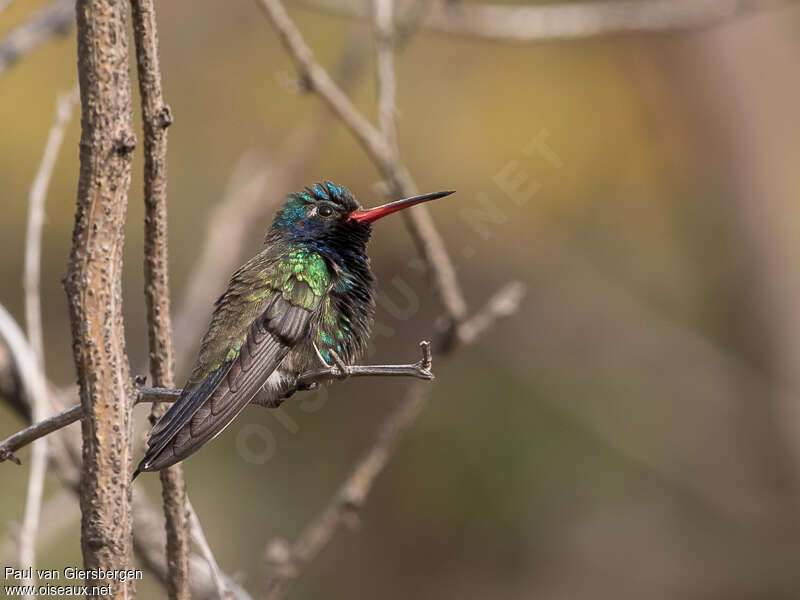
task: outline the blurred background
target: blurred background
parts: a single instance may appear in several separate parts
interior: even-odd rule
[[[479,39],[422,29],[409,32],[397,54],[399,151],[422,191],[455,188],[459,194],[429,206],[457,265],[471,310],[478,310],[498,287],[515,278],[528,287],[518,315],[498,322],[477,343],[434,365],[438,380],[427,387],[429,405],[377,481],[356,531],[342,531],[308,569],[289,598],[699,599],[800,598],[800,207],[800,78],[800,10],[790,2],[689,31],[530,42]],[[324,178],[348,186],[366,206],[383,201],[378,173],[348,132],[301,85],[272,28],[252,1],[158,3],[163,84],[176,121],[169,131],[170,264],[174,311],[197,307],[175,320],[181,381],[229,272],[191,274],[217,215],[238,198],[254,218],[230,239],[239,263],[258,249],[275,207],[287,193]],[[408,385],[407,381],[359,379],[290,399],[278,413],[250,407],[217,440],[184,463],[189,492],[222,568],[257,593],[268,571],[263,548],[277,535],[291,540],[327,503]],[[43,46],[0,75],[1,302],[23,323],[22,271],[27,197],[51,125],[57,96],[77,83],[73,29]],[[416,361],[418,340],[433,337],[441,312],[400,218],[376,225],[369,252],[382,289],[370,362]],[[69,124],[47,199],[42,282],[47,374],[58,386],[75,383],[66,300],[61,284],[71,243],[78,170],[79,117]],[[287,6],[318,57],[374,122],[376,95],[371,27],[292,1]],[[145,306],[143,302],[141,152],[136,150],[128,213],[124,289],[127,346],[134,373],[146,373]],[[51,474],[46,497],[63,503],[42,526],[38,566],[56,568],[81,564],[79,509]],[[16,560],[14,535],[22,516],[27,469],[0,464],[0,557],[6,565]],[[45,2],[12,2],[0,15],[0,40]],[[9,406],[0,405],[0,437],[6,437],[26,424]],[[141,598],[167,597],[148,573],[136,587]],[[136,480],[160,504],[158,477]],[[140,457],[148,408],[136,408]]]

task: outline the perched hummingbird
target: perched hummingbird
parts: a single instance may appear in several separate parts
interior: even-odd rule
[[[266,236],[264,248],[234,273],[226,290],[217,302],[190,377],[178,399],[151,430],[145,455],[134,474],[163,469],[188,457],[222,431],[262,388],[277,398],[284,382],[318,365],[320,358],[331,364],[334,351],[349,365],[365,350],[374,311],[374,280],[366,253],[372,222],[400,210],[454,193],[446,191],[412,197],[364,210],[348,189],[326,181],[289,195],[284,206],[278,212]]]

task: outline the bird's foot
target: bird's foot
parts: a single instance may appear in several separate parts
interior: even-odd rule
[[[349,365],[347,365],[341,357],[332,348],[329,351],[333,359],[335,366],[331,367],[331,373],[336,379],[343,380],[347,378],[351,375],[352,371]]]
[[[352,374],[352,370],[338,354],[335,350],[331,349],[327,350],[332,358],[334,364],[332,365],[327,362],[318,348],[316,344],[312,344],[320,361],[326,369],[328,369],[333,377],[339,380],[347,379]]]

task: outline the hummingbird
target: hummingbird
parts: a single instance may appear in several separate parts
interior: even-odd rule
[[[365,210],[348,189],[326,180],[289,195],[266,234],[264,248],[234,272],[225,292],[217,300],[194,366],[178,399],[151,429],[145,454],[134,473],[160,470],[185,459],[222,431],[260,390],[277,400],[288,381],[322,361],[330,364],[335,355],[350,365],[365,351],[374,314],[375,282],[366,252],[373,222],[398,211],[451,194],[452,190],[414,196]]]

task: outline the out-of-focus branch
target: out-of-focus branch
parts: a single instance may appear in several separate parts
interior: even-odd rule
[[[393,33],[392,20],[393,7],[391,0],[375,0],[375,21],[377,36],[379,118],[382,131],[377,131],[356,109],[316,61],[299,31],[289,17],[279,0],[256,0],[276,29],[299,70],[311,87],[346,124],[387,179],[394,194],[411,195],[417,192],[416,186],[407,170],[400,161],[395,134],[396,82],[391,54]],[[332,538],[340,523],[362,503],[378,473],[383,469],[398,439],[416,420],[425,403],[421,388],[418,384],[410,389],[407,396],[385,422],[374,445],[357,465],[336,496],[321,515],[306,527],[294,544],[280,543],[271,545],[268,554],[275,568],[273,575],[267,582],[263,598],[273,600],[282,597],[303,569]],[[514,289],[511,299],[490,302],[491,309],[480,312],[478,324],[469,323],[464,338],[459,334],[467,316],[466,303],[456,278],[454,268],[441,237],[425,207],[419,206],[405,212],[407,226],[431,273],[450,321],[437,345],[449,353],[457,346],[453,341],[471,341],[495,319],[515,310],[521,298],[520,285],[501,291],[504,298],[509,296],[508,289]]]
[[[133,503],[136,520],[134,531],[134,545],[137,555],[148,570],[162,583],[166,586],[169,579],[168,564],[165,552],[163,522],[158,511],[149,501],[145,493],[140,488],[134,488]],[[189,563],[191,590],[191,597],[195,600],[217,600],[219,596],[212,574],[205,559],[197,554],[191,554]],[[250,600],[250,595],[229,576],[223,573],[222,578],[233,592],[236,600]]]
[[[48,135],[42,159],[32,185],[29,196],[29,210],[27,226],[23,285],[25,294],[25,310],[28,335],[31,346],[43,369],[44,361],[44,346],[42,328],[40,290],[40,271],[42,235],[45,214],[44,207],[47,191],[66,129],[79,96],[77,87],[71,91],[60,95],[56,104],[56,117]],[[45,415],[37,415],[34,420],[41,420]]]
[[[103,0],[77,0],[78,67],[82,106],[82,128],[76,216],[69,264],[65,284],[70,312],[74,356],[82,406],[83,461],[80,480],[83,558],[85,569],[100,569],[109,575],[93,580],[95,586],[109,586],[113,598],[131,598],[134,588],[132,580],[121,581],[111,575],[113,569],[127,568],[132,562],[132,523],[130,477],[133,393],[125,344],[122,310],[122,267],[125,216],[133,150],[137,141],[133,132],[127,32],[127,5],[121,2],[110,3]]]
[[[195,543],[199,548],[208,565],[210,573],[218,594],[219,600],[233,600],[234,594],[232,590],[228,588],[227,582],[217,562],[209,543],[208,542],[198,516],[188,497],[186,507],[190,525],[192,537]]]
[[[395,153],[395,161],[397,156],[396,111],[395,101],[396,95],[396,80],[395,75],[393,42],[394,38],[393,21],[394,4],[393,0],[373,0],[374,23],[376,42],[376,68],[378,87],[378,114],[379,128],[388,146]]]
[[[157,25],[153,0],[131,0],[144,134],[144,185],[145,217],[144,266],[149,348],[150,373],[155,385],[169,388],[174,387],[174,369],[175,363],[171,324],[168,255],[167,186],[167,128],[172,122],[172,112],[164,101],[159,60]],[[166,522],[167,589],[171,600],[190,599],[189,567],[189,536],[186,489],[182,465],[175,465],[159,473],[162,489],[162,499]],[[167,409],[164,405],[153,404],[150,419],[154,424]]]
[[[11,315],[0,304],[0,337],[7,345],[11,354],[14,358],[26,396],[31,407],[31,413],[35,415],[45,413],[47,404],[47,389],[40,362]],[[45,470],[47,446],[40,443],[35,446],[26,501],[23,524],[20,534],[20,560],[22,565],[33,565],[35,557],[35,540],[38,527]],[[28,577],[24,584],[30,586],[34,584],[33,577]]]
[[[456,332],[455,338],[457,343],[470,344],[486,331],[498,320],[512,315],[517,312],[525,294],[525,285],[518,281],[511,281],[499,290],[487,303],[482,310],[474,314],[467,320],[460,324]]]
[[[417,191],[408,171],[396,158],[396,153],[383,136],[355,107],[350,100],[315,59],[311,51],[279,0],[255,0],[278,33],[285,47],[293,59],[298,70],[310,87],[345,124],[389,182],[392,193],[399,195],[412,195]],[[420,205],[404,212],[405,221],[416,245],[431,272],[435,286],[453,324],[460,322],[467,314],[466,304],[455,274],[455,270],[439,233],[433,223],[425,206]]]
[[[60,489],[47,498],[42,504],[40,521],[46,523],[47,527],[41,529],[38,534],[36,542],[38,548],[44,548],[58,539],[64,533],[65,529],[78,520],[80,515],[74,494],[68,489]],[[9,523],[8,532],[0,543],[0,562],[11,565],[18,557],[17,552],[20,545],[19,532],[14,523]]]
[[[40,393],[29,393],[30,413],[34,421],[44,420],[49,412],[49,405],[44,377],[44,343],[43,339],[40,292],[41,250],[45,198],[60,147],[78,95],[77,88],[57,98],[56,117],[48,135],[44,153],[29,194],[29,210],[26,237],[23,285],[25,296],[25,309],[29,343],[37,364]],[[35,566],[35,545],[38,533],[47,459],[47,444],[44,438],[36,441],[33,447],[22,529],[20,536],[20,564]],[[32,586],[36,583],[31,575],[23,581],[23,586]]]
[[[283,539],[274,540],[268,545],[266,553],[273,570],[262,596],[262,600],[276,600],[284,597],[290,586],[302,573],[305,568],[331,540],[341,524],[353,523],[357,516],[357,512],[363,505],[377,477],[386,465],[402,434],[414,424],[425,407],[424,388],[419,383],[410,387],[403,399],[384,421],[373,444],[356,464],[350,474],[322,512],[306,526],[295,541],[290,544]],[[524,286],[518,282],[512,282],[504,287],[488,301],[485,307],[460,326],[473,334],[462,339],[462,343],[471,343],[499,318],[509,316],[517,311],[524,293]],[[455,347],[451,345],[447,348],[450,353]]]
[[[30,19],[15,29],[0,42],[0,75],[20,59],[57,34],[65,34],[71,27],[75,19],[75,0],[58,0],[49,6],[36,12]]]
[[[51,446],[50,459],[54,468],[66,489],[75,494],[80,494],[79,482],[81,459],[81,441],[77,431],[63,428],[68,424],[78,420],[82,411],[81,404],[62,411],[52,417],[55,421],[47,420],[22,431],[22,435],[40,436],[58,429],[57,433],[49,439]],[[132,504],[136,525],[133,536],[135,552],[145,567],[166,587],[168,578],[168,568],[165,552],[165,536],[162,519],[156,507],[152,505],[142,489],[134,489]],[[198,600],[211,600],[216,598],[216,591],[205,561],[194,554],[190,559],[192,597]],[[14,349],[0,336],[0,348],[7,352],[0,355],[0,379],[24,379],[21,375],[17,376],[29,362],[14,354]],[[48,382],[49,405],[62,408],[66,400],[74,397],[74,391],[62,392]],[[4,398],[13,407],[23,407],[24,385],[7,391],[21,397],[8,396]],[[224,576],[234,590],[237,600],[249,600],[249,595],[228,576]],[[15,461],[4,444],[18,438],[14,435],[0,445],[0,458]],[[163,391],[157,396],[163,400],[168,394]],[[30,418],[30,413],[20,414],[24,418]],[[16,447],[30,443],[30,439]]]
[[[455,35],[509,42],[526,42],[577,39],[625,34],[667,33],[711,27],[751,13],[794,4],[795,0],[614,0],[610,1],[521,5],[456,2],[431,2],[419,25],[423,28]],[[297,0],[297,4],[339,15],[368,20],[371,16],[369,0]],[[399,0],[394,22],[404,26],[414,11],[405,10],[412,0]]]

